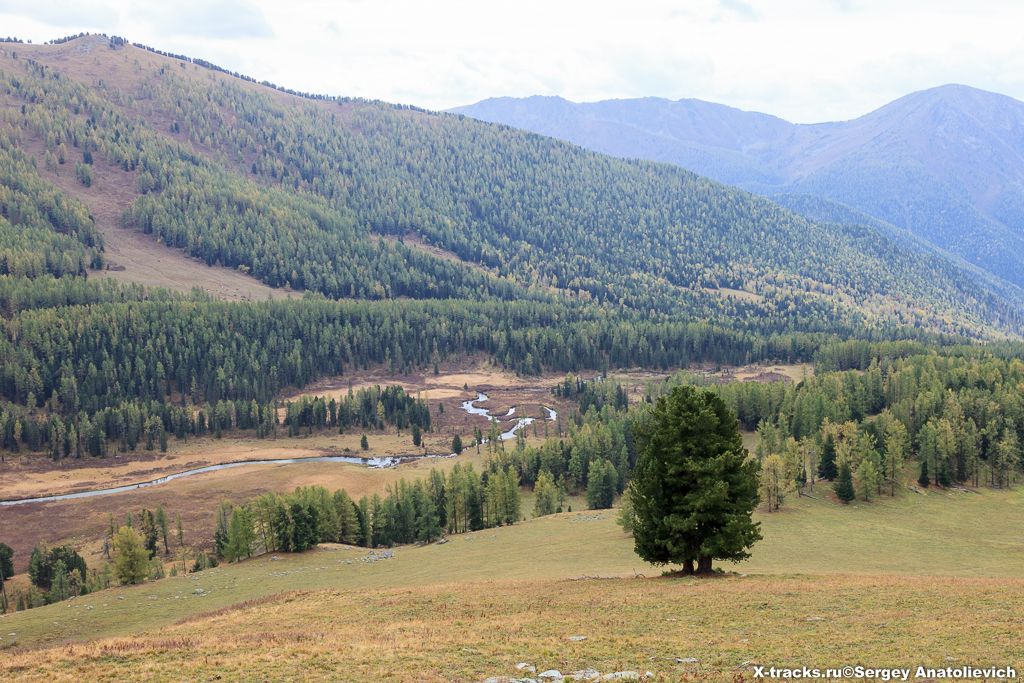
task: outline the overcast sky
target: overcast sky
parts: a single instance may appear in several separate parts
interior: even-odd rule
[[[690,2],[539,0],[492,1],[486,0],[179,0],[175,2],[119,2],[115,0],[0,0],[0,33],[40,42],[82,30],[115,34],[161,49],[199,57],[258,78],[301,90],[381,99],[442,109],[494,96],[560,95],[576,101],[645,96],[693,97],[775,114],[796,122],[849,119],[906,93],[954,81],[1024,99],[1024,2],[1017,0],[699,0]]]

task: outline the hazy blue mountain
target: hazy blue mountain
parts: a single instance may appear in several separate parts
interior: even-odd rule
[[[561,138],[604,153],[669,162],[750,191],[775,196],[792,209],[800,206],[817,220],[830,211],[837,222],[855,219],[859,212],[906,229],[929,242],[1018,285],[1024,285],[1024,103],[1005,96],[957,85],[948,85],[908,95],[852,121],[804,125],[791,124],[779,118],[696,100],[635,99],[579,104],[553,97],[497,98],[454,110],[462,114]]]

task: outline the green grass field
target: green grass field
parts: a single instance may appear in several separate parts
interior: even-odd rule
[[[170,662],[193,650],[224,655],[204,660],[189,655],[191,678],[207,676],[221,667],[237,667],[229,677],[246,679],[245,665],[260,647],[243,633],[291,633],[285,651],[301,659],[305,642],[311,659],[343,663],[327,652],[350,641],[370,647],[370,636],[395,639],[391,660],[375,660],[370,651],[349,658],[356,679],[395,675],[402,680],[444,678],[443,671],[460,665],[455,680],[510,674],[515,657],[552,661],[559,666],[647,669],[673,677],[681,672],[658,659],[671,650],[706,661],[705,675],[723,676],[744,661],[766,661],[771,657],[899,653],[901,660],[948,650],[955,657],[992,660],[999,652],[1024,661],[1024,649],[1014,650],[1005,636],[1024,627],[1017,609],[1024,587],[1024,490],[1007,492],[904,494],[869,504],[839,505],[827,499],[796,498],[783,512],[760,515],[764,538],[748,562],[724,567],[739,573],[729,578],[702,581],[659,578],[662,570],[645,564],[632,553],[632,542],[614,523],[615,511],[565,513],[512,526],[451,537],[448,543],[395,549],[393,558],[368,561],[368,550],[341,546],[297,555],[280,554],[134,587],[114,589],[0,619],[8,673],[46,677],[123,677],[128,670],[109,666],[123,655],[162,678],[178,679]],[[474,642],[467,653],[440,646],[446,634],[428,616],[439,600],[458,617],[450,627]],[[749,635],[726,644],[699,631],[661,632],[669,612],[680,621],[718,632]],[[523,654],[515,655],[488,634],[505,611],[519,615],[509,636]],[[591,633],[594,643],[570,647],[563,641],[570,630]],[[790,644],[820,615],[830,622],[814,630],[817,638]],[[286,662],[266,663],[265,674],[275,679],[287,672]],[[67,647],[66,642],[128,636],[132,638]],[[412,624],[401,635],[391,632],[405,622]],[[230,609],[249,600],[257,604]]]

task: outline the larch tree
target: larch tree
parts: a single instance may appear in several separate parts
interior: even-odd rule
[[[761,502],[765,504],[768,512],[776,511],[780,509],[786,497],[792,489],[792,481],[788,475],[785,460],[778,454],[769,454],[763,458],[761,464],[760,485],[759,490]]]
[[[115,535],[113,543],[114,553],[114,570],[119,582],[123,585],[142,583],[147,577],[149,573],[149,553],[145,546],[143,537],[135,530],[126,526],[122,526]]]

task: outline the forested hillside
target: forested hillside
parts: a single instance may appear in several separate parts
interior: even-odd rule
[[[300,96],[222,72],[211,66],[97,35],[41,46],[6,43],[0,46],[0,337],[0,437],[3,447],[100,454],[130,423],[158,418],[167,433],[189,433],[198,410],[211,414],[224,401],[265,406],[283,389],[375,364],[399,373],[458,355],[480,354],[522,374],[631,366],[667,368],[698,362],[741,363],[767,359],[808,360],[823,343],[846,337],[931,339],[1015,336],[1022,330],[1022,299],[1015,289],[997,287],[942,257],[877,230],[811,222],[777,205],[667,165],[614,159],[535,135],[468,119],[376,102]],[[92,275],[108,265],[104,240],[123,238],[95,210],[117,210],[123,225],[217,268],[248,272],[269,285],[306,292],[291,301],[226,303],[200,291],[178,293],[99,282]]]
[[[959,331],[1018,326],[1020,301],[1010,301],[943,259],[896,245],[875,230],[846,231],[809,222],[772,204],[666,166],[616,160],[533,135],[453,117],[366,101],[299,99],[199,65],[93,36],[53,46],[7,45],[2,60],[6,122],[15,148],[34,149],[37,165],[62,173],[80,173],[87,185],[91,162],[120,166],[139,195],[124,211],[124,222],[210,263],[245,269],[271,285],[316,291],[331,297],[383,298],[544,297],[554,292],[632,308],[734,320],[771,317],[774,328],[821,328],[836,319],[882,321]],[[410,243],[379,240],[381,235],[415,237],[452,255],[446,259]],[[755,296],[723,297],[723,289],[741,290]]]
[[[726,183],[771,196],[789,195],[786,205],[813,209],[807,215],[819,219],[823,199],[850,220],[857,211],[904,229],[1018,286],[1024,286],[1024,234],[1020,228],[1024,211],[1024,103],[1004,96],[956,84],[910,94],[852,121],[803,125],[791,124],[776,117],[692,99],[673,101],[656,98],[575,103],[555,97],[495,98],[453,110],[483,120],[503,123],[573,142],[603,153],[669,162]],[[794,194],[818,199],[818,205],[790,201]]]

